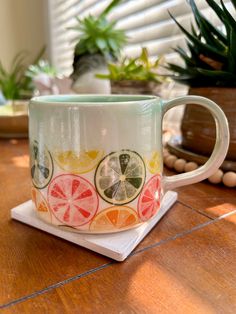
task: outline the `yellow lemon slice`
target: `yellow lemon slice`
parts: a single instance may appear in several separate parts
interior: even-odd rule
[[[145,158],[146,164],[148,169],[150,173],[154,174],[161,173],[163,169],[161,158],[159,152],[155,151],[154,152],[153,151],[149,160],[149,158]]]
[[[116,231],[129,228],[129,227],[139,223],[139,220],[137,215],[135,211],[131,208],[127,206],[112,206],[102,211],[97,215],[95,217],[91,223],[90,226],[90,230],[99,232],[106,231]]]
[[[103,156],[104,152],[99,150],[83,151],[78,154],[74,151],[68,150],[69,151],[59,152],[55,153],[54,156],[55,159],[60,168],[66,171],[77,174],[87,173],[95,168]]]

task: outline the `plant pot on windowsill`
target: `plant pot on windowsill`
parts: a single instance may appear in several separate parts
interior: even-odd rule
[[[81,19],[76,17],[77,21],[76,25],[70,29],[78,31],[78,41],[74,48],[73,71],[70,76],[73,82],[72,89],[77,93],[110,94],[111,88],[109,79],[100,80],[95,74],[100,73],[103,75],[108,74],[108,62],[112,61],[116,62],[124,45],[127,40],[124,30],[116,29],[116,20],[108,20],[107,15],[123,1],[121,0],[112,0],[104,10],[97,16],[89,15]]]
[[[27,138],[28,136],[28,101],[16,100],[13,101],[15,102],[9,101],[7,105],[4,105],[0,107],[0,138]]]
[[[186,106],[181,126],[182,136],[182,146],[187,149],[199,154],[210,156],[214,146],[216,133],[214,120],[209,112],[204,108],[197,105],[190,104]],[[230,143],[228,153],[225,159],[235,161],[236,159],[236,88],[218,87],[197,87],[189,89],[189,95],[197,95],[206,97],[212,100],[218,104],[224,112],[229,122],[230,138]]]
[[[81,56],[75,59],[74,64],[74,69],[73,73],[71,77],[73,81],[72,87],[73,91],[79,94],[110,94],[111,92],[110,80],[106,79],[102,80],[96,77],[96,73],[108,74],[107,62],[103,55],[98,53],[96,54],[90,54]]]
[[[186,29],[172,16],[174,21],[185,35],[187,39],[188,52],[180,47],[176,47],[176,51],[184,62],[185,66],[169,63],[168,67],[174,74],[173,79],[191,86],[189,94],[204,96],[216,102],[222,109],[228,118],[230,133],[230,143],[228,152],[226,159],[232,161],[236,161],[236,55],[235,45],[236,31],[236,21],[234,13],[236,8],[234,0],[229,0],[232,6],[226,6],[222,0],[218,5],[217,1],[211,0],[206,1],[210,9],[221,22],[222,30],[213,25],[211,20],[208,20],[208,16],[202,15],[201,11],[197,6],[195,0],[189,1],[196,24],[192,23],[191,32]],[[209,112],[200,106],[192,105],[187,105],[185,111],[181,127],[183,136],[182,143],[184,148],[199,154],[210,155],[214,146],[215,138],[215,123]]]
[[[111,88],[112,94],[151,94],[156,95],[159,93],[160,89],[160,85],[153,81],[132,80],[122,80],[120,81],[111,81]]]

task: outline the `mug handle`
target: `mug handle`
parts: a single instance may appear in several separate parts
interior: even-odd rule
[[[163,115],[170,109],[176,106],[181,105],[186,105],[190,103],[202,106],[209,110],[214,118],[216,127],[216,139],[214,148],[212,153],[210,157],[206,163],[197,169],[186,173],[170,176],[164,176],[164,190],[174,189],[178,187],[195,183],[203,180],[209,177],[216,172],[224,160],[227,153],[228,148],[229,144],[229,131],[227,118],[221,108],[214,102],[204,97],[196,96],[184,96],[163,103]]]

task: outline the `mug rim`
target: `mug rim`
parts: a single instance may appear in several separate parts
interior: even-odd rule
[[[135,95],[123,94],[77,94],[62,94],[60,95],[46,95],[33,97],[30,101],[31,105],[32,104],[52,105],[54,106],[60,104],[60,106],[77,106],[75,107],[86,105],[86,106],[90,105],[95,106],[116,105],[118,104],[121,105],[127,105],[135,102],[137,104],[150,103],[160,98],[154,95],[141,95],[133,94]]]

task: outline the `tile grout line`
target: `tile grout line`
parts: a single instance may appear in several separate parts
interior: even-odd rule
[[[229,216],[236,214],[236,210],[235,210],[228,213],[222,215],[214,219],[213,218],[210,220],[196,226],[195,226],[189,230],[184,231],[181,233],[175,235],[166,239],[160,241],[151,245],[136,251],[131,253],[129,256],[132,256],[143,252],[150,249],[154,248],[171,241],[176,239],[181,238],[192,233],[201,229],[205,227],[221,220]]]
[[[177,200],[177,202],[186,207],[194,211],[203,216],[212,220],[214,220],[214,218],[210,216],[205,213],[204,213],[199,210],[198,210],[191,206],[181,201]]]
[[[36,291],[32,293],[9,302],[2,305],[0,305],[0,309],[2,309],[10,307],[36,297],[43,294],[60,287],[64,286],[64,285],[74,281],[85,277],[96,272],[104,269],[118,262],[114,261],[110,262],[102,265],[95,268],[90,269],[90,270],[74,276],[56,283],[48,286],[45,288]],[[136,255],[144,252],[150,249],[158,247],[163,244],[165,244],[171,241],[176,239],[181,238],[192,233],[210,225],[232,215],[236,214],[236,210],[227,213],[222,215],[214,219],[212,219],[204,223],[198,225],[190,229],[165,239],[158,242],[136,251],[131,253],[127,258],[131,258]]]
[[[40,295],[69,283],[76,280],[84,277],[91,274],[103,269],[104,269],[113,264],[114,264],[114,261],[111,261],[111,262],[104,264],[95,268],[90,269],[90,270],[74,276],[56,283],[48,286],[47,287],[40,290],[38,290],[28,295],[19,298],[9,302],[2,305],[0,305],[0,309],[3,309],[17,304],[28,300],[29,299],[36,297]]]

